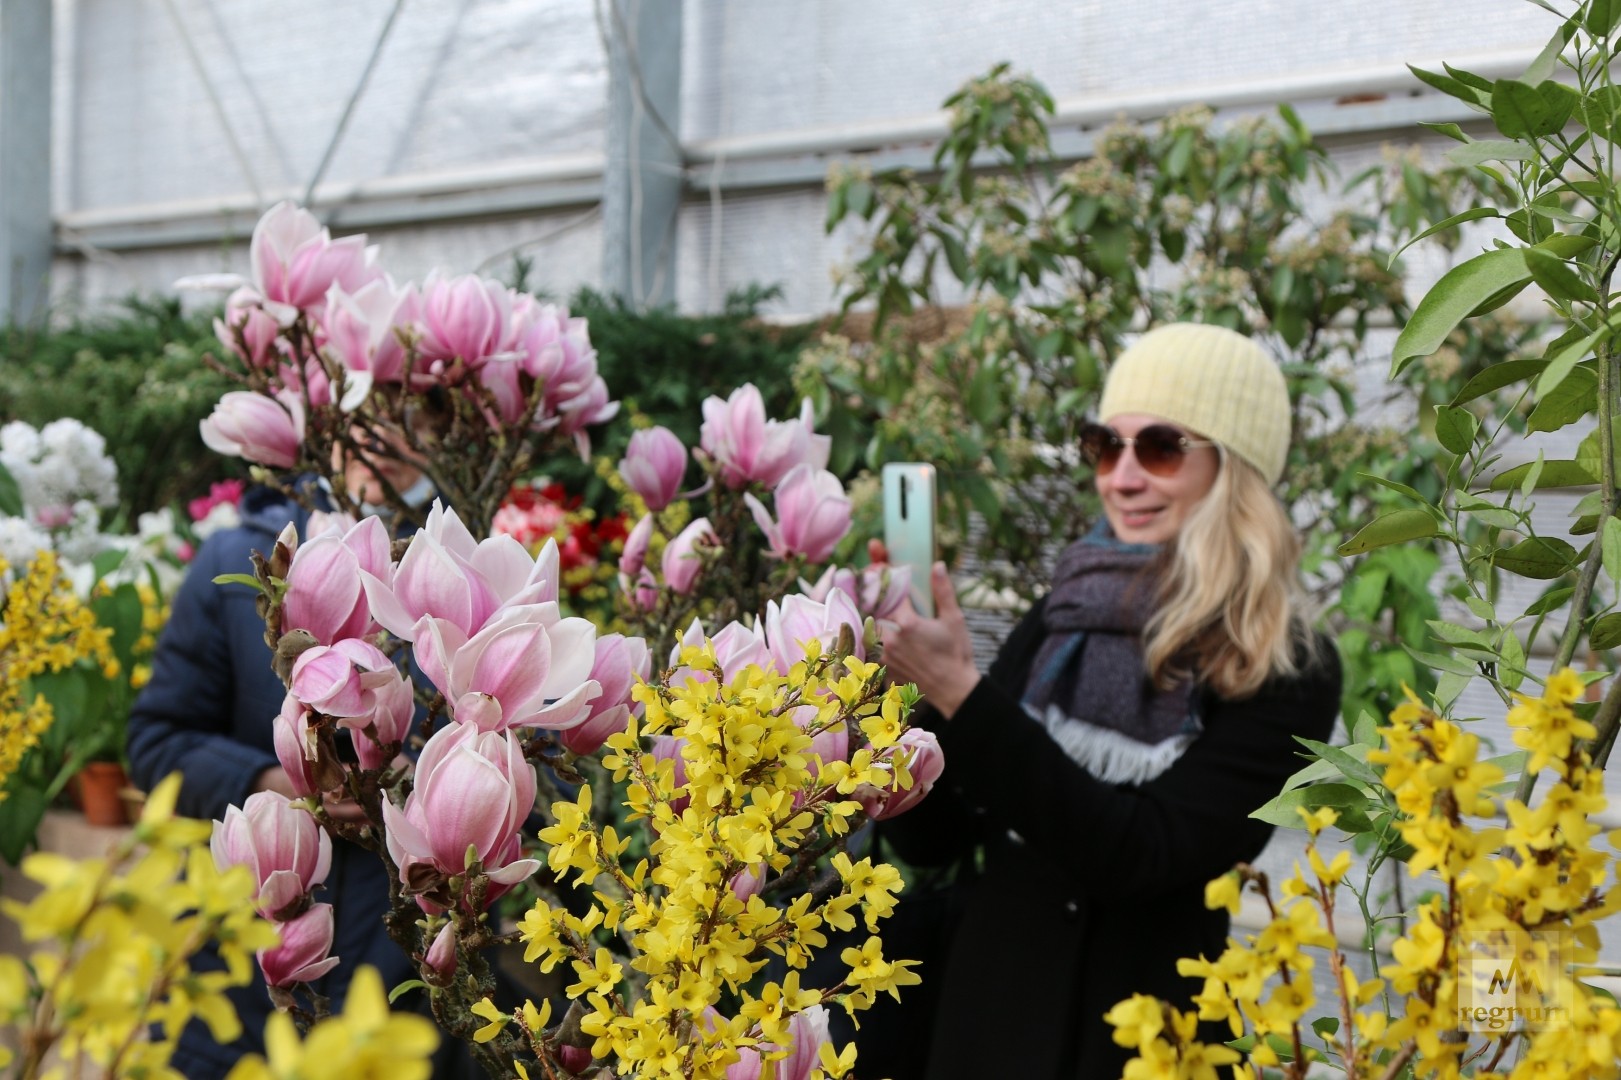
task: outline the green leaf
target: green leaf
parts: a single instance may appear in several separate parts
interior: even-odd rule
[[[8,788],[8,795],[4,803],[5,812],[0,814],[0,858],[15,866],[34,841],[38,827],[48,807],[48,801],[43,790],[14,781]]]
[[[1412,487],[1378,475],[1366,472],[1358,472],[1358,478],[1397,492],[1430,509],[1432,513],[1440,514],[1438,510],[1422,494]]]
[[[1436,438],[1451,453],[1461,456],[1470,450],[1479,427],[1479,420],[1474,414],[1463,408],[1452,406],[1438,406],[1436,410]]]
[[[111,549],[98,553],[92,560],[93,584],[98,583],[109,574],[122,565],[128,554],[127,550]]]
[[[402,996],[412,990],[421,988],[426,990],[427,984],[421,979],[409,979],[392,988],[388,995],[388,1002],[391,1006]]]
[[[1464,145],[1449,148],[1443,155],[1451,164],[1466,168],[1482,165],[1488,162],[1510,162],[1531,160],[1536,155],[1530,146],[1507,140],[1477,140]]]
[[[1475,675],[1466,675],[1454,672],[1444,672],[1438,677],[1433,694],[1439,707],[1444,710],[1450,707],[1473,680]]]
[[[1445,231],[1467,222],[1487,218],[1497,218],[1501,216],[1497,209],[1489,207],[1476,207],[1451,216],[1430,226],[1411,238],[1391,255],[1387,265],[1394,265],[1396,258],[1409,247],[1418,242],[1439,232]]]
[[[1574,20],[1566,20],[1553,34],[1542,50],[1526,69],[1522,76],[1522,81],[1533,84],[1538,84],[1553,77],[1557,69],[1560,56],[1575,31]],[[1608,2],[1608,0],[1598,0],[1598,2]],[[1548,10],[1555,11],[1550,5]]]
[[[1339,546],[1336,552],[1343,557],[1353,556],[1382,547],[1436,535],[1439,529],[1436,519],[1427,511],[1415,509],[1402,509],[1382,515],[1362,528],[1349,540]]]
[[[869,218],[874,206],[874,190],[872,184],[865,180],[855,180],[848,185],[846,197],[851,212],[864,219]]]
[[[1541,462],[1542,468],[1536,484],[1538,490],[1592,485],[1597,481],[1583,464],[1573,460],[1551,459]],[[1489,489],[1496,491],[1515,489],[1536,463],[1527,463],[1504,471],[1493,478]]]
[[[1551,393],[1577,365],[1591,355],[1601,342],[1607,342],[1613,332],[1608,326],[1601,326],[1588,336],[1568,345],[1548,358],[1548,368],[1537,381],[1537,396],[1541,397]],[[1550,258],[1534,248],[1525,248],[1525,261]],[[1555,261],[1556,266],[1563,268],[1564,264]]]
[[[1580,441],[1576,454],[1576,459],[1588,472],[1595,483],[1602,483],[1604,475],[1604,465],[1599,436],[1601,430],[1597,426]],[[1621,417],[1613,417],[1611,421],[1611,437],[1612,456],[1616,461],[1616,473],[1621,475]]]
[[[1297,810],[1301,807],[1310,811],[1326,806],[1331,807],[1339,812],[1338,828],[1350,833],[1364,832],[1371,828],[1366,812],[1370,799],[1360,788],[1345,783],[1324,783],[1287,791],[1274,798],[1248,816],[1284,828],[1303,828],[1304,824]]]
[[[1530,537],[1509,548],[1500,550],[1493,555],[1493,561],[1499,568],[1522,577],[1543,580],[1559,577],[1571,570],[1576,558],[1576,551],[1568,542],[1552,537]]]
[[[974,473],[960,475],[959,481],[973,506],[985,519],[988,524],[994,524],[1000,521],[1002,516],[1002,506],[994,488],[984,477]]]
[[[1451,405],[1461,405],[1495,391],[1503,387],[1529,378],[1538,374],[1546,368],[1547,361],[1539,359],[1520,359],[1506,361],[1488,366],[1470,379],[1451,401]]]
[[[1457,496],[1457,503],[1459,510],[1489,526],[1504,529],[1517,529],[1523,524],[1523,516],[1505,507],[1460,491]]]
[[[1331,762],[1319,759],[1312,762],[1292,775],[1283,786],[1284,791],[1309,784],[1342,776],[1341,771]]]
[[[1527,469],[1524,476],[1519,485],[1519,490],[1522,498],[1529,499],[1540,479],[1546,464],[1544,451],[1539,448],[1536,458]]]
[[[1613,582],[1621,583],[1621,521],[1612,516],[1605,520],[1602,532],[1601,543],[1602,566]]]
[[[24,510],[20,490],[14,478],[4,465],[0,463],[0,516],[21,517]]]
[[[1596,650],[1608,650],[1621,644],[1621,613],[1611,613],[1601,617],[1595,621],[1589,631],[1589,646]]]
[[[840,184],[833,189],[829,196],[827,215],[824,228],[826,232],[832,232],[845,215],[846,211],[846,184]]]
[[[1439,671],[1457,674],[1472,678],[1480,673],[1476,665],[1447,654],[1426,652],[1404,644],[1404,650],[1423,666]]]
[[[1534,617],[1544,615],[1559,608],[1567,602],[1574,593],[1574,586],[1559,586],[1549,590],[1527,607],[1525,615]]]
[[[1331,762],[1347,778],[1369,784],[1379,783],[1379,773],[1365,762],[1357,758],[1345,749],[1318,741],[1296,736],[1296,740],[1314,752],[1320,759]]]
[[[1503,638],[1498,643],[1498,650],[1503,656],[1503,663],[1498,664],[1498,677],[1508,689],[1518,689],[1525,680],[1525,645],[1520,644],[1519,634],[1514,633],[1514,628],[1503,628]]]
[[[238,584],[249,586],[257,591],[261,588],[260,583],[255,576],[243,573],[229,573],[215,576],[211,582],[217,585]]]
[[[1321,1016],[1311,1022],[1312,1030],[1325,1039],[1338,1033],[1340,1026],[1340,1020],[1332,1016]]]
[[[1461,322],[1483,304],[1505,291],[1529,283],[1530,275],[1522,249],[1507,248],[1485,252],[1449,270],[1423,298],[1400,333],[1393,354],[1391,377],[1397,377],[1411,360],[1434,353]]]
[[[1606,37],[1621,18],[1621,0],[1591,0],[1583,15],[1583,27],[1594,37]]]
[[[1454,77],[1428,71],[1409,64],[1408,68],[1418,79],[1431,87],[1471,105],[1483,107],[1489,102],[1485,95]]]
[[[1496,617],[1494,607],[1488,600],[1471,595],[1465,598],[1466,605],[1474,616],[1484,621],[1495,621]]]
[[[1513,140],[1542,138],[1553,134],[1562,129],[1569,118],[1577,99],[1574,92],[1558,83],[1545,81],[1535,86],[1516,80],[1497,80],[1491,93],[1490,110],[1494,123],[1502,134]]]
[[[940,240],[950,269],[959,282],[967,283],[971,275],[971,267],[965,250],[959,238],[948,231],[942,230],[936,232]]]
[[[1533,247],[1525,250],[1526,262],[1534,281],[1547,293],[1556,299],[1593,304],[1600,302],[1598,295],[1591,285],[1571,270],[1565,261],[1554,256],[1543,249]],[[1605,332],[1602,328],[1595,334]]]
[[[1458,124],[1449,122],[1444,123],[1419,121],[1419,126],[1425,127],[1462,143],[1468,143],[1474,140],[1465,134]]]
[[[1598,378],[1596,371],[1589,366],[1577,366],[1557,386],[1553,391],[1540,399],[1527,418],[1527,429],[1533,432],[1554,431],[1579,420],[1596,410]]]
[[[1426,620],[1426,624],[1437,639],[1448,644],[1472,646],[1489,651],[1491,647],[1488,635],[1484,631],[1473,629],[1443,620]]]

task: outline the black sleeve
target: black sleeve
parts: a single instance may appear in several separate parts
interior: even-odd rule
[[[279,763],[273,753],[242,741],[233,727],[237,679],[224,610],[224,589],[247,591],[244,585],[217,586],[212,579],[220,573],[244,571],[230,556],[236,552],[221,536],[222,544],[205,544],[189,570],[171,606],[171,614],[154,654],[151,679],[138,697],[129,717],[127,751],[134,783],[147,791],[176,769],[184,774],[177,812],[200,819],[222,818],[228,806],[244,802],[260,772]]]
[[[1296,735],[1327,740],[1337,717],[1341,676],[1334,650],[1325,647],[1311,669],[1293,678],[1272,680],[1254,697],[1238,702],[1213,701],[1205,716],[1205,729],[1178,761],[1158,778],[1139,787],[1114,786],[1097,780],[1069,758],[1005,687],[983,679],[951,720],[938,728],[949,771],[955,758],[964,799],[984,807],[988,827],[1014,830],[1035,849],[1054,853],[1053,868],[1078,893],[1104,889],[1113,900],[1154,895],[1203,883],[1259,853],[1272,827],[1247,815],[1277,794],[1286,779],[1302,765]]]
[[[927,797],[906,813],[879,824],[879,836],[907,862],[916,866],[941,866],[968,855],[979,842],[985,815],[973,801],[964,797],[964,777],[973,766],[974,748],[965,742],[946,752],[943,773]],[[1020,620],[1001,647],[988,675],[980,679],[980,687],[991,681],[1006,686],[1020,680],[1015,673],[1032,656],[1041,632],[1042,601],[1038,603]],[[909,720],[912,725],[936,732],[944,750],[949,722],[925,702]]]

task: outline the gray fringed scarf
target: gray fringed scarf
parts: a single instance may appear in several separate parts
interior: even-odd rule
[[[1159,548],[1117,542],[1104,526],[1071,545],[1060,556],[1044,612],[1046,636],[1034,660],[1023,697],[1024,708],[1043,725],[1068,756],[1096,778],[1113,784],[1139,784],[1159,776],[1178,759],[1203,728],[1196,713],[1192,680],[1187,677],[1165,692],[1156,688],[1144,673],[1141,636],[1154,595],[1152,569]]]

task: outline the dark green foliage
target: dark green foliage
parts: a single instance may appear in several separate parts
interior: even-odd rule
[[[241,472],[241,464],[213,453],[203,445],[197,428],[229,386],[225,379],[205,366],[202,356],[219,348],[211,327],[212,315],[182,315],[177,301],[129,299],[116,314],[78,320],[55,329],[11,327],[0,332],[0,421],[22,420],[38,428],[59,417],[75,417],[102,434],[119,469],[120,499],[117,514],[132,524],[136,514],[196,496],[212,481]]]
[[[568,306],[572,315],[587,317],[600,372],[612,395],[623,402],[620,416],[592,435],[593,455],[618,461],[633,429],[625,417],[636,413],[673,431],[688,447],[697,446],[703,400],[712,394],[724,398],[740,385],[752,381],[762,393],[769,417],[797,416],[799,405],[791,383],[792,368],[799,351],[811,335],[813,328],[773,326],[758,320],[759,307],[779,294],[777,288],[753,287],[730,294],[723,312],[690,316],[665,308],[636,313],[620,300],[586,289],[577,294]],[[552,477],[595,503],[603,493],[589,465],[576,461],[559,461],[549,471]]]

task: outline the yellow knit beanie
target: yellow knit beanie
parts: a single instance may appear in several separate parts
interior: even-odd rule
[[[1122,353],[1109,370],[1098,414],[1103,424],[1122,414],[1146,414],[1170,420],[1199,436],[1216,441],[1255,466],[1271,485],[1282,476],[1290,439],[1291,413],[1285,380],[1276,362],[1256,344],[1238,332],[1212,325],[1179,322],[1153,328]]]

